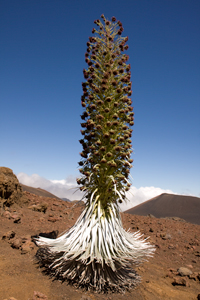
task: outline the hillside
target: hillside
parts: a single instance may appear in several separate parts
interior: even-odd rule
[[[35,195],[44,197],[53,198],[60,199],[60,198],[49,192],[45,190],[44,189],[31,187],[20,183],[20,184],[22,187],[23,191],[25,191]]]
[[[197,300],[200,295],[200,274],[199,270],[200,260],[200,226],[185,222],[181,222],[177,220],[159,219],[146,216],[138,216],[125,213],[122,213],[123,226],[127,229],[134,231],[140,230],[144,237],[150,237],[149,241],[156,246],[156,252],[153,258],[136,268],[137,272],[142,276],[142,282],[136,289],[126,293],[125,295],[117,294],[100,295],[89,291],[88,292],[69,285],[65,282],[54,280],[42,273],[42,271],[37,265],[34,259],[37,249],[36,245],[31,240],[31,236],[41,232],[46,233],[54,231],[61,233],[73,225],[85,206],[76,205],[54,198],[48,198],[29,193],[24,191],[24,195],[27,199],[28,203],[23,206],[14,205],[6,208],[6,210],[1,209],[0,222],[0,299],[31,300],[39,299],[54,300],[121,300],[125,298],[129,300],[135,299],[140,300],[161,300],[166,299],[175,300],[179,299],[186,300]],[[186,267],[190,275],[180,275],[180,267]],[[37,295],[44,295],[40,297]]]
[[[173,217],[177,217],[183,219],[188,222],[200,225],[200,198],[191,196],[176,195],[172,194],[168,194],[164,193],[147,201],[136,206],[124,212],[135,215],[146,216],[150,214],[158,218]]]

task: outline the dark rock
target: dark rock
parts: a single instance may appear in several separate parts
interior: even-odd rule
[[[194,254],[195,256],[200,257],[200,251],[195,251]]]
[[[198,274],[196,273],[194,273],[188,276],[190,280],[191,279],[195,281],[198,281]]]
[[[11,169],[4,167],[0,167],[0,202],[1,206],[5,207],[9,207],[13,204],[16,203],[20,205],[27,201],[28,201],[26,197],[24,197],[22,188],[16,176]]]
[[[172,285],[176,286],[177,285],[189,287],[190,286],[186,278],[176,277],[174,277],[173,280]]]
[[[39,233],[39,236],[46,237],[47,238],[56,239],[58,235],[58,234],[59,233],[57,229],[56,231],[54,231],[47,233]]]
[[[1,199],[3,199],[8,202],[11,202],[11,197],[16,196],[18,196],[19,193],[21,198],[22,194],[22,190],[20,186],[17,178],[13,173],[11,169],[4,167],[0,167],[0,195]],[[9,198],[10,201],[8,201]]]
[[[9,231],[5,233],[2,238],[3,240],[8,239],[9,240],[15,237],[15,232],[13,231]]]
[[[13,221],[13,222],[19,224],[17,223],[21,223],[21,217],[17,216],[19,217],[15,217]]]

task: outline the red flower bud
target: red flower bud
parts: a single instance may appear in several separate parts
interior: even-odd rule
[[[102,163],[106,163],[107,161],[105,158],[101,159],[100,163],[101,162]]]
[[[110,139],[110,144],[115,144],[116,142],[116,140],[112,139]]]
[[[109,97],[108,97],[104,100],[107,102],[111,102],[111,98]]]
[[[111,85],[112,84],[114,86],[118,85],[117,84],[117,82],[116,81],[112,81]]]
[[[104,138],[109,138],[110,134],[109,136],[109,133],[105,133],[104,136]]]

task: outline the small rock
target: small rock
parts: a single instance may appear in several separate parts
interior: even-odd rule
[[[39,236],[48,238],[52,239],[56,239],[58,235],[59,231],[57,230],[55,231],[44,233],[39,233]]]
[[[18,224],[21,223],[21,217],[17,216],[19,217],[14,218],[14,221],[13,222]]]
[[[49,222],[53,222],[53,223],[59,220],[58,218],[53,217],[49,217],[48,220]]]
[[[197,275],[195,274],[190,275],[188,276],[190,280],[191,279],[195,281],[198,281]]]
[[[11,247],[15,249],[19,249],[22,245],[22,239],[18,238],[16,239],[14,239],[11,244]]]
[[[47,209],[48,205],[45,203],[38,203],[40,204],[35,204],[28,207],[28,208],[33,210],[34,211],[42,212],[45,213]]]
[[[36,291],[34,291],[34,294],[32,300],[48,300],[47,296],[44,294],[40,292]]]
[[[34,243],[30,241],[26,241],[21,247],[21,254],[25,254],[31,252],[34,248]]]
[[[179,275],[183,276],[187,276],[192,275],[193,272],[187,268],[183,267],[182,267],[177,270],[179,274]]]
[[[171,234],[164,234],[161,236],[163,240],[171,239],[172,238]]]
[[[176,246],[172,244],[169,244],[168,247],[168,249],[176,249]]]
[[[187,278],[174,277],[173,280],[172,285],[175,285],[173,286],[178,285],[189,287],[190,286],[187,280],[185,279]]]
[[[10,218],[13,219],[17,218],[18,216],[19,218],[19,215],[15,213],[13,214],[12,214]]]
[[[11,215],[12,214],[8,211],[4,211],[3,216],[4,217],[10,219]]]
[[[9,240],[13,238],[14,238],[15,234],[15,232],[13,231],[8,231],[8,232],[4,234],[2,238],[3,240],[8,239]]]
[[[151,228],[150,227],[149,232],[154,232],[153,228]]]
[[[197,300],[200,300],[200,294],[197,295]]]

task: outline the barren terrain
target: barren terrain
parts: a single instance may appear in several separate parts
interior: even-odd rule
[[[24,196],[29,200],[26,204],[19,206],[15,204],[5,209],[1,208],[0,225],[0,299],[34,300],[37,299],[60,300],[98,300],[102,299],[107,300],[120,300],[125,298],[128,300],[156,300],[160,299],[177,300],[192,300],[200,299],[200,226],[179,220],[167,219],[159,219],[154,217],[133,215],[122,212],[122,218],[124,227],[133,231],[141,230],[145,237],[149,236],[150,242],[156,245],[156,251],[154,257],[136,269],[142,278],[141,284],[135,289],[125,294],[99,294],[89,291],[78,290],[73,286],[69,285],[65,282],[54,280],[43,273],[37,264],[34,258],[37,248],[31,240],[31,236],[44,232],[58,231],[61,233],[71,227],[75,222],[84,207],[83,203],[76,204],[62,201],[56,198],[49,198],[32,194],[29,192],[24,191]],[[187,269],[180,269],[182,267]]]

